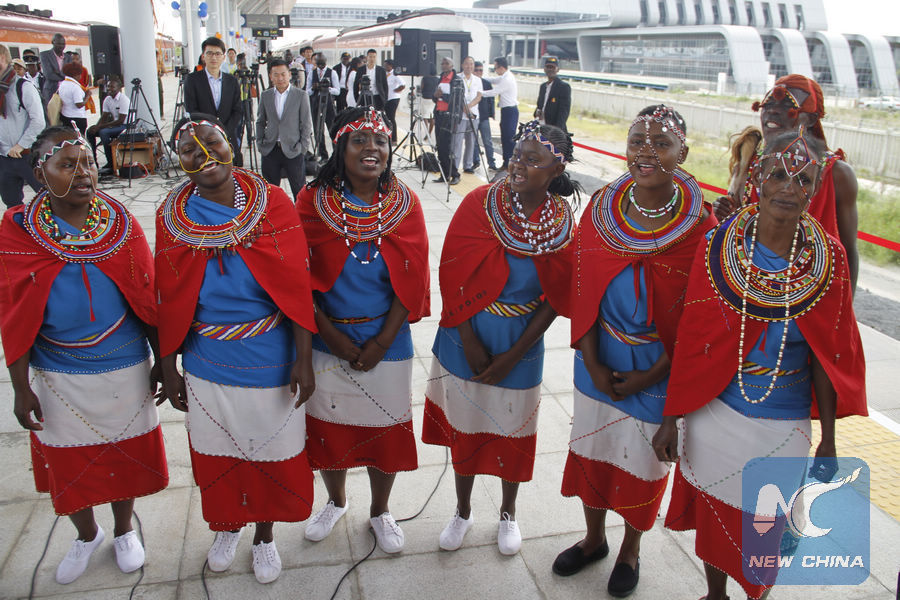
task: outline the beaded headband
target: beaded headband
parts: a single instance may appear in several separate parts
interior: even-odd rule
[[[524,124],[519,137],[519,141],[527,141],[532,140],[536,141],[548,149],[558,162],[562,164],[566,164],[566,159],[563,153],[556,149],[553,143],[544,136],[540,130],[540,123],[537,119]]]
[[[228,139],[226,132],[220,125],[204,119],[198,120],[189,120],[182,125],[177,132],[175,138],[175,143],[177,144],[182,134],[186,130],[190,130],[190,134],[195,137],[195,127],[203,125],[211,127],[215,129],[222,134],[222,136]]]
[[[761,102],[754,102],[751,107],[754,112],[758,112],[762,107],[770,103],[779,102],[787,97],[792,107],[788,112],[789,118],[796,118],[800,112],[815,113],[815,97],[809,81],[807,79],[807,97],[801,103],[786,84],[778,84],[768,91]],[[812,98],[813,106],[804,109],[803,106]],[[804,91],[799,88],[794,86],[795,90]]]
[[[82,145],[85,149],[89,148],[89,143],[83,136],[74,122],[71,122],[76,137],[63,140],[54,146],[48,151],[37,161],[36,166],[39,168],[56,153],[69,146]]]
[[[367,111],[358,119],[345,125],[337,131],[333,139],[333,143],[337,144],[340,138],[346,133],[369,129],[375,132],[384,134],[390,137],[391,131],[381,113],[375,110],[374,107],[369,107]]]
[[[675,112],[672,108],[664,105],[659,105],[652,114],[639,116],[632,122],[631,127],[639,123],[644,122],[646,131],[649,131],[649,123],[656,122],[660,124],[664,133],[671,129],[676,136],[681,140],[682,144],[686,144],[685,127],[684,120],[679,116]]]
[[[789,178],[793,179],[798,177],[806,168],[813,164],[820,165],[821,161],[813,160],[807,143],[803,136],[802,127],[797,136],[792,140],[780,151],[761,155],[759,160],[761,165],[763,160],[773,158],[779,162],[787,174]],[[765,177],[764,181],[768,180],[775,171],[776,165],[769,172]]]

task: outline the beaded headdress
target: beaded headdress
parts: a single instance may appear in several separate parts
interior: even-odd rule
[[[375,110],[374,107],[370,107],[362,116],[356,120],[346,124],[337,131],[333,139],[333,143],[337,144],[340,138],[347,133],[367,129],[390,136],[392,132],[381,113]]]
[[[767,181],[773,174],[779,163],[789,178],[794,179],[798,177],[811,165],[820,165],[821,161],[812,158],[812,153],[804,137],[803,127],[801,127],[796,137],[787,144],[782,150],[761,155],[759,159],[759,165],[766,159],[773,158],[777,161],[765,176],[763,182]]]
[[[197,137],[196,132],[196,127],[201,126],[207,126],[211,127],[220,133],[227,141],[228,137],[223,128],[218,124],[205,119],[191,120],[184,123],[178,130],[175,137],[176,148],[182,135],[186,130],[206,155],[206,158],[200,167],[194,170],[186,169],[179,156],[179,162],[182,169],[187,173],[196,173],[202,170],[211,161],[221,164],[230,164],[233,160],[233,153],[227,161],[221,161],[211,156],[208,150]],[[232,152],[229,143],[229,151]]]
[[[519,137],[519,141],[527,141],[532,140],[536,141],[548,149],[559,163],[566,164],[566,159],[564,155],[561,151],[557,150],[553,143],[543,135],[540,128],[542,126],[538,120],[533,120],[523,125]]]
[[[645,132],[649,134],[649,127],[651,122],[656,122],[660,124],[664,133],[671,129],[674,134],[681,140],[682,144],[686,144],[685,125],[684,120],[670,107],[663,105],[659,105],[650,115],[640,115],[632,122],[631,127],[639,123],[644,122]]]
[[[66,139],[61,141],[41,156],[35,166],[39,168],[56,153],[69,146],[74,146],[81,145],[85,150],[89,148],[89,143],[83,136],[81,132],[77,127],[75,123],[71,122],[76,137]]]

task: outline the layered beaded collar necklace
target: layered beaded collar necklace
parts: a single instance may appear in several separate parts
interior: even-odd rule
[[[782,269],[768,270],[753,264],[753,257],[757,249],[759,206],[754,204],[740,210],[714,232],[707,249],[707,268],[711,283],[725,303],[740,314],[741,318],[738,358],[738,381],[744,401],[755,404],[761,403],[771,395],[783,357],[789,322],[808,311],[825,295],[832,277],[833,261],[830,244],[821,225],[804,212],[801,216],[792,241],[791,252],[786,266]],[[749,398],[744,390],[743,369],[746,323],[747,318],[770,322],[783,320],[784,326],[773,376],[764,394],[758,399]]]
[[[589,208],[594,226],[600,239],[609,251],[620,256],[648,255],[664,252],[682,240],[694,230],[703,220],[703,195],[695,179],[685,171],[676,168],[673,174],[673,183],[675,190],[672,200],[659,210],[666,214],[674,212],[673,217],[657,229],[649,231],[633,226],[625,216],[628,205],[625,199],[634,204],[633,195],[634,181],[630,173],[625,173],[618,179],[594,194]],[[661,216],[648,214],[644,216]]]
[[[235,209],[241,211],[238,215],[224,223],[212,225],[200,224],[189,218],[186,211],[187,200],[194,194],[196,188],[190,180],[180,185],[169,194],[160,209],[165,229],[174,240],[199,250],[215,251],[240,245],[249,248],[254,237],[253,233],[258,229],[265,215],[267,204],[267,195],[266,182],[259,176],[252,172],[233,167],[232,173],[235,187]]]
[[[384,193],[378,192],[371,206],[348,200],[348,194],[341,185],[341,192],[337,192],[331,186],[323,185],[318,188],[315,198],[315,207],[319,216],[329,229],[343,238],[351,256],[361,264],[366,265],[377,259],[380,254],[383,237],[390,234],[406,217],[412,206],[412,197],[408,189],[397,180],[396,176],[392,176],[388,192]],[[355,245],[363,242],[374,242],[376,247],[373,255],[368,258],[360,258],[355,251]]]
[[[96,191],[90,207],[88,216],[80,232],[75,235],[62,233],[52,214],[48,190],[42,190],[25,208],[23,215],[23,225],[32,238],[49,251],[60,258],[69,262],[96,262],[104,259],[118,251],[130,233],[131,221],[123,205],[103,192]]]
[[[648,209],[641,206],[636,200],[634,192],[636,186],[632,185],[629,189],[628,196],[630,202],[639,213],[644,216],[650,218],[658,218],[671,212],[677,202],[679,195],[679,188],[675,185],[672,197],[664,206],[654,209]]]
[[[537,222],[532,221],[526,214],[517,194],[513,193],[508,183],[504,180],[491,186],[485,200],[485,208],[494,233],[504,247],[517,253],[530,256],[557,252],[570,243],[573,237],[574,223],[574,216],[568,203],[558,195],[547,192],[545,200],[540,210]]]

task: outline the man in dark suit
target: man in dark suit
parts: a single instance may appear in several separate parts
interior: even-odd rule
[[[187,76],[184,88],[184,99],[185,111],[189,114],[196,112],[216,115],[223,124],[234,154],[234,165],[239,167],[243,165],[242,156],[240,150],[238,130],[241,122],[242,111],[238,81],[234,76],[223,72],[221,67],[225,59],[226,48],[223,40],[211,36],[202,43],[203,57],[206,65],[203,70],[193,72]]]
[[[294,200],[305,182],[305,154],[309,148],[312,128],[310,105],[308,95],[298,88],[289,84],[291,76],[287,61],[276,59],[268,62],[268,75],[273,86],[260,93],[258,116],[256,124],[258,148],[262,157],[261,162],[262,175],[271,185],[280,185],[282,169],[287,175]]]
[[[62,34],[56,32],[52,39],[52,49],[40,52],[41,70],[44,76],[44,81],[41,93],[45,105],[52,97],[57,90],[61,81],[66,78],[62,70],[66,40]]]
[[[350,70],[350,64],[351,56],[349,52],[342,52],[340,59],[340,63],[332,67],[333,72],[337,75],[339,83],[340,92],[336,99],[336,109],[338,113],[347,108],[347,83]]]
[[[369,49],[366,54],[366,63],[358,68],[353,84],[353,88],[354,96],[357,101],[357,106],[360,106],[361,81],[364,76],[368,77],[370,82],[370,88],[372,95],[372,104],[376,110],[384,110],[388,95],[388,88],[386,71],[380,66],[376,64],[377,60],[377,52],[373,49]]]
[[[557,57],[547,56],[544,63],[544,71],[548,78],[547,82],[541,84],[534,116],[547,124],[556,126],[567,132],[566,123],[571,109],[571,90],[570,85],[558,78],[559,65]]]

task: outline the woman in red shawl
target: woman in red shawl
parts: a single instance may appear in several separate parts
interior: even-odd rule
[[[298,194],[297,207],[309,243],[318,333],[313,339],[313,364],[317,377],[317,389],[306,406],[310,464],[320,471],[329,494],[326,505],[307,523],[305,537],[315,542],[324,539],[347,509],[346,469],[367,466],[371,490],[370,522],[381,550],[390,553],[401,551],[405,536],[388,509],[388,502],[396,472],[416,469],[417,462],[411,405],[413,347],[409,324],[430,314],[428,246],[423,212],[418,197],[391,172],[390,132],[383,115],[371,108],[350,108],[340,114],[331,131],[335,150],[314,181]]]
[[[181,165],[190,179],[174,189],[158,209],[156,229],[156,265],[164,391],[175,408],[186,412],[193,474],[201,493],[203,517],[217,534],[206,558],[212,571],[224,571],[231,565],[244,524],[256,522],[252,551],[254,573],[260,584],[274,581],[281,572],[281,561],[273,537],[273,521],[295,522],[307,519],[312,509],[313,479],[305,451],[305,412],[302,407],[315,387],[311,361],[311,332],[315,330],[309,276],[307,245],[299,220],[288,195],[248,170],[232,168],[232,154],[222,125],[213,117],[196,113],[177,128],[176,145]],[[176,369],[176,357],[181,352],[184,377]]]
[[[811,441],[811,416],[820,418],[821,442],[815,452],[814,476],[825,481],[831,476],[822,469],[835,454],[835,417],[866,414],[864,355],[852,305],[849,269],[843,247],[806,212],[821,180],[826,148],[818,138],[805,133],[789,132],[773,138],[766,146],[752,180],[760,201],[730,215],[697,249],[679,324],[662,425],[652,441],[659,460],[674,461],[680,456],[665,526],[677,530],[696,529],[695,553],[705,562],[709,600],[724,600],[728,576],[739,582],[750,599],[762,598],[775,580],[778,569],[755,567],[751,556],[777,556],[785,521],[773,514],[745,511],[742,493],[755,496],[742,487],[742,474],[755,458],[808,457]],[[764,537],[742,533],[742,524],[749,521],[773,524]],[[676,417],[684,416],[679,448]],[[799,484],[803,476],[802,467],[796,475]]]
[[[752,110],[760,112],[761,132],[751,127],[737,135],[732,145],[732,159],[730,165],[733,183],[729,187],[729,195],[718,198],[715,205],[715,213],[720,221],[742,205],[759,201],[751,182],[754,169],[758,169],[758,145],[767,145],[778,135],[804,127],[826,147],[825,161],[818,191],[812,199],[808,212],[820,222],[829,235],[839,238],[846,252],[852,285],[855,290],[858,272],[857,234],[858,230],[857,202],[858,184],[853,169],[844,159],[844,152],[839,149],[833,152],[827,149],[827,143],[821,121],[825,114],[822,88],[813,80],[798,74],[791,74],[777,79],[774,88],[765,95],[762,102],[754,102]]]
[[[69,516],[79,534],[55,573],[57,582],[68,585],[83,573],[93,552],[103,542],[105,534],[94,518],[93,506],[110,502],[115,520],[114,543],[118,565],[123,572],[132,572],[144,564],[144,550],[132,527],[133,499],[162,490],[168,481],[163,440],[153,396],[159,380],[159,361],[150,369],[150,349],[158,357],[152,257],[141,227],[121,203],[97,189],[97,170],[87,141],[72,127],[51,127],[41,132],[31,149],[35,176],[44,187],[29,204],[8,209],[0,225],[0,262],[6,277],[0,279],[0,330],[15,395],[15,415],[24,428],[30,430],[33,473],[38,491],[50,492],[55,513]]]
[[[440,535],[440,548],[456,551],[473,522],[470,500],[476,474],[488,474],[503,478],[498,539],[499,552],[510,555],[520,551],[521,536],[514,512],[519,483],[532,479],[544,352],[543,334],[558,314],[568,315],[575,215],[563,197],[576,193],[576,188],[565,173],[566,163],[572,161],[572,145],[565,131],[534,121],[522,127],[506,178],[492,185],[480,187],[466,196],[454,215],[445,238],[439,272],[443,308],[426,396],[422,441],[450,447],[456,476],[457,511]]]
[[[658,461],[649,442],[661,422],[670,362],[687,279],[695,249],[715,221],[694,178],[679,167],[688,156],[684,118],[665,104],[642,109],[629,131],[626,150],[629,172],[596,193],[577,230],[571,337],[576,350],[574,415],[569,452],[562,483],[562,495],[581,497],[587,526],[585,538],[559,555],[553,565],[554,573],[566,576],[579,572],[583,567],[606,556],[609,550],[605,528],[606,510],[618,512],[625,520],[625,535],[608,584],[609,594],[620,598],[628,595],[638,586],[640,538],[655,523],[670,469]]]

